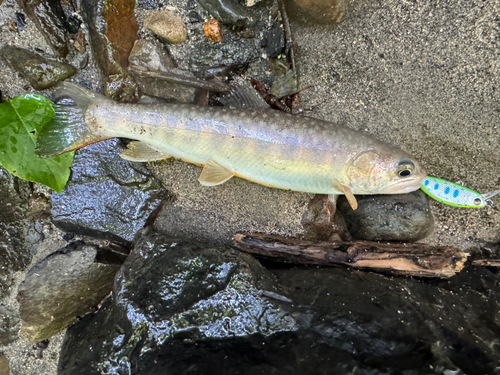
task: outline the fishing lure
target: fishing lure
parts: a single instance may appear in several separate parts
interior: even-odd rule
[[[481,208],[494,205],[490,198],[496,195],[500,194],[500,190],[493,191],[488,193],[482,194],[463,186],[458,183],[454,183],[435,177],[427,176],[421,184],[421,190],[434,199],[442,203],[456,207],[475,208]]]

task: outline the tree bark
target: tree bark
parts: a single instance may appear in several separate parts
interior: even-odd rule
[[[285,262],[328,266],[339,265],[346,265],[352,267],[376,270],[393,274],[426,277],[449,278],[462,270],[469,254],[463,252],[457,248],[445,246],[439,247],[417,243],[384,243],[365,241],[315,242],[264,234],[237,234],[234,238],[236,247],[243,251],[253,254],[281,259]]]

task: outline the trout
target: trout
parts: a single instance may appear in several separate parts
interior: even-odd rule
[[[406,152],[361,132],[326,121],[262,108],[237,109],[225,107],[203,107],[186,104],[129,104],[119,103],[70,83],[63,83],[58,90],[54,118],[38,133],[36,153],[43,157],[50,157],[74,150],[105,139],[119,137],[133,140],[120,156],[131,161],[154,161],[172,157],[204,167],[198,179],[202,185],[213,186],[221,184],[235,176],[270,187],[312,193],[334,195],[344,194],[353,208],[357,208],[356,194],[386,194],[407,193],[418,189],[426,174],[420,165]]]

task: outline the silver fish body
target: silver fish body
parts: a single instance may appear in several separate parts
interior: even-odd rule
[[[398,148],[378,140],[367,134],[329,122],[303,116],[298,116],[267,109],[234,109],[223,107],[204,107],[182,104],[129,104],[117,103],[96,94],[92,94],[74,85],[64,84],[61,94],[71,98],[73,105],[57,107],[55,119],[39,137],[38,152],[43,155],[52,155],[78,148],[96,141],[113,137],[123,137],[143,142],[153,149],[197,165],[216,165],[232,174],[267,186],[311,193],[332,194],[381,194],[403,193],[418,189],[426,173],[409,155]],[[57,146],[57,138],[61,139],[63,132],[66,136],[62,146]]]

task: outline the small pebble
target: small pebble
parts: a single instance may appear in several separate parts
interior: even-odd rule
[[[209,41],[214,43],[218,43],[222,42],[223,37],[220,23],[217,20],[213,19],[209,19],[204,25],[204,31],[205,35]]]
[[[181,18],[178,14],[167,10],[163,10],[159,11],[156,11],[150,14],[146,19],[144,23],[144,27],[149,30],[162,39],[172,44],[177,44],[184,43],[187,38],[187,31]]]

